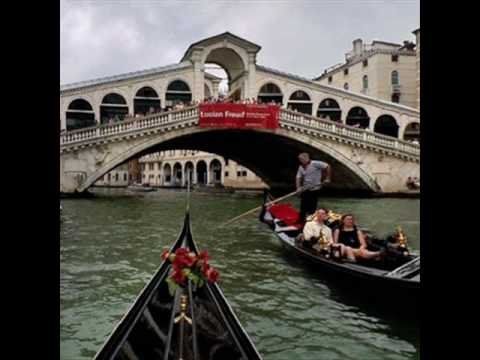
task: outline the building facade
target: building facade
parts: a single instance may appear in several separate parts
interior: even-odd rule
[[[418,95],[417,79],[419,75],[417,68],[418,59],[414,44],[405,40],[404,45],[379,41],[374,41],[370,44],[364,44],[362,39],[355,39],[353,43],[353,49],[345,55],[345,63],[335,65],[325,70],[322,75],[313,80],[318,83],[333,86],[391,102],[398,103],[411,107],[418,107]]]
[[[215,186],[238,189],[261,189],[266,187],[265,183],[251,171],[235,162],[217,155],[201,151],[191,150],[169,150],[147,155],[139,159],[142,182],[151,186],[164,187],[183,187],[187,186],[187,179],[190,178],[190,183],[194,186]]]
[[[417,104],[416,108],[420,109],[420,28],[419,28],[412,33],[416,36],[416,74]]]
[[[101,187],[125,187],[129,185],[130,173],[128,164],[124,164],[114,169],[95,182],[94,186]]]

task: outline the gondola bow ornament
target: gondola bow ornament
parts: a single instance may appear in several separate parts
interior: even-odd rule
[[[162,253],[162,258],[171,262],[172,264],[172,269],[169,275],[166,279],[169,287],[169,291],[172,296],[175,294],[175,290],[179,287],[185,287],[188,280],[198,287],[202,287],[205,283],[207,281],[212,283],[217,281],[219,277],[218,271],[209,265],[209,257],[207,251],[201,251],[198,255],[186,248],[182,247],[171,253],[166,250]]]

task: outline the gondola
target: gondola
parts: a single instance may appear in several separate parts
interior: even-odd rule
[[[420,256],[406,251],[399,252],[397,246],[391,246],[392,238],[384,239],[375,238],[367,229],[362,229],[367,235],[370,250],[379,250],[384,249],[385,257],[382,261],[373,260],[353,263],[333,256],[328,252],[321,254],[317,251],[304,247],[296,239],[301,232],[302,226],[296,223],[298,216],[298,211],[289,204],[277,204],[268,206],[265,198],[263,208],[259,215],[260,221],[268,225],[288,252],[297,256],[309,263],[316,272],[320,272],[340,285],[346,285],[349,289],[356,290],[356,294],[362,297],[366,297],[369,302],[384,303],[390,306],[398,305],[405,307],[414,312],[418,311],[420,288]],[[338,224],[338,215],[326,223],[332,228]]]
[[[253,343],[239,321],[216,283],[208,283],[198,288],[189,281],[187,286],[177,288],[173,297],[169,292],[166,280],[172,264],[165,259],[160,266],[153,278],[145,287],[96,355],[93,360],[135,360],[158,359],[168,360],[189,359],[196,360],[237,359],[252,360],[261,358]],[[183,228],[178,238],[169,250],[170,254],[183,246],[198,255],[199,251],[192,237],[188,209],[185,215]]]

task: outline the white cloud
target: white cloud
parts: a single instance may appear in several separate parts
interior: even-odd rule
[[[319,75],[325,68],[344,60],[344,54],[349,51],[353,40],[359,37],[370,43],[374,39],[396,42],[413,39],[412,31],[419,27],[419,1],[400,1],[359,0],[345,1],[235,1],[169,1],[165,0],[149,1],[106,1],[65,1],[60,2],[61,26],[61,84],[170,64],[178,62],[190,44],[207,37],[228,31],[260,45],[262,49],[258,55],[258,63],[264,65],[308,77]]]

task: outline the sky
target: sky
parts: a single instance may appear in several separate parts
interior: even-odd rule
[[[309,78],[317,77],[328,67],[344,61],[346,52],[352,50],[352,41],[360,37],[365,43],[380,40],[402,44],[404,40],[415,41],[412,31],[420,27],[420,0],[295,0],[237,0],[233,1],[211,0],[134,0],[60,0],[60,84],[65,84],[178,63],[189,45],[203,39],[227,31],[263,47],[257,55],[257,64]]]

